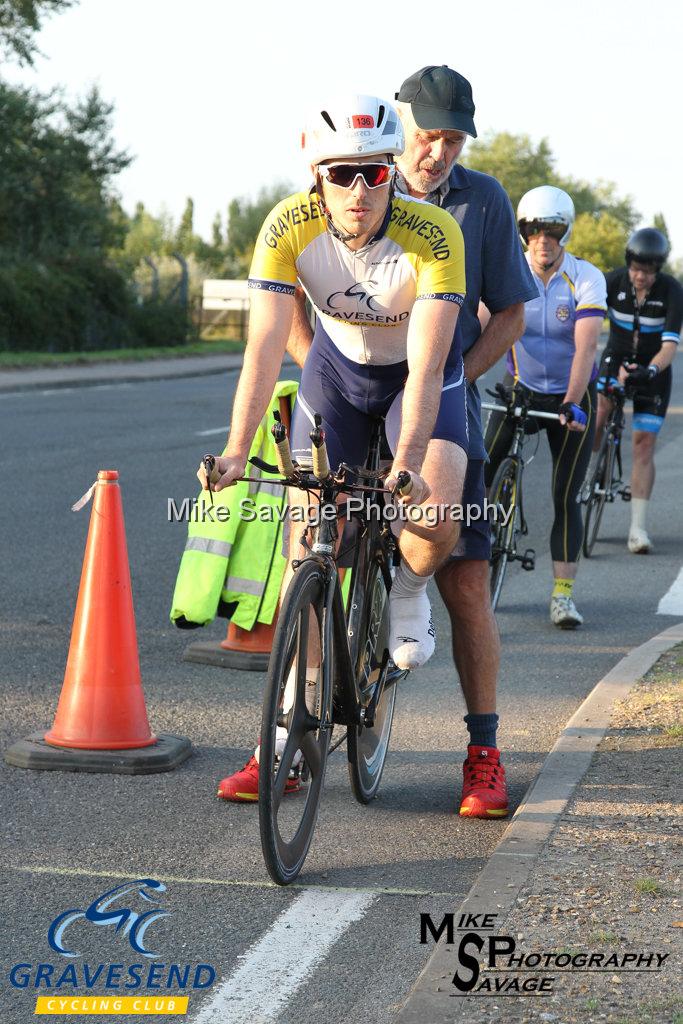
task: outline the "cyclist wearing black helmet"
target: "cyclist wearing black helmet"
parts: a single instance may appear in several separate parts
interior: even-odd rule
[[[654,228],[642,228],[630,235],[625,252],[626,266],[609,273],[606,278],[610,335],[601,363],[598,390],[603,390],[605,380],[611,378],[635,386],[633,428],[633,460],[631,480],[632,514],[627,548],[633,553],[647,553],[653,547],[646,530],[647,509],[655,478],[654,453],[657,435],[663,423],[670,397],[672,373],[671,366],[679,339],[683,320],[683,288],[677,280],[661,270],[669,254],[669,244],[665,234]],[[598,448],[609,405],[606,399],[600,394],[595,444]]]

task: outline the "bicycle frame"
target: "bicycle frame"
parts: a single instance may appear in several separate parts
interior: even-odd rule
[[[369,494],[368,515],[357,511],[354,516],[363,528],[357,543],[366,545],[365,560],[376,558],[390,591],[391,581],[388,561],[394,556],[395,542],[390,529],[385,525],[375,531],[376,518],[372,512],[382,506],[375,496],[376,488],[359,485],[342,486],[334,478],[319,483],[320,491],[319,521],[313,528],[312,544],[307,539],[308,528],[301,539],[310,552],[303,558],[292,562],[294,571],[307,560],[314,559],[321,565],[326,585],[325,606],[331,614],[335,655],[333,686],[332,724],[348,726],[364,724],[372,725],[372,708],[376,706],[384,689],[407,674],[398,668],[390,673],[384,665],[369,709],[363,708],[355,661],[359,658],[354,633],[350,631],[343,603],[336,552],[339,536],[337,495],[346,491],[358,491]],[[381,429],[379,420],[373,430],[365,467],[359,476],[376,480],[379,474]],[[356,572],[360,562],[358,548],[356,553],[353,589],[357,604],[364,614],[368,613],[365,574]]]
[[[617,472],[608,483],[609,487],[606,500],[613,502],[617,493],[623,495],[623,491],[616,489],[622,482],[623,471],[622,466],[621,441],[625,424],[625,392],[614,390],[607,396],[611,403],[611,407],[605,427],[605,433],[609,442],[614,446],[615,457],[613,467],[616,463]]]
[[[531,548],[522,555],[517,554],[516,541],[517,534],[525,536],[529,533],[524,511],[522,479],[524,468],[526,464],[523,455],[526,434],[525,430],[527,421],[531,418],[557,420],[557,414],[530,409],[530,396],[517,385],[513,387],[509,399],[504,385],[497,384],[495,392],[488,393],[505,401],[505,406],[482,402],[482,408],[491,411],[501,412],[514,423],[513,434],[509,449],[504,458],[512,460],[516,464],[517,504],[519,512],[519,527],[514,530],[510,550],[506,552],[509,560],[520,560],[524,569],[534,569],[535,553]]]

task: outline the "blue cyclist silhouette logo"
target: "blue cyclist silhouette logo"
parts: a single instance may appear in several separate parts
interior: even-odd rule
[[[381,307],[373,304],[378,297],[378,293],[365,290],[370,286],[375,289],[379,286],[377,281],[371,279],[354,284],[344,291],[338,291],[331,294],[327,299],[327,306],[332,309],[337,310],[343,306],[343,297],[358,299],[359,304],[365,303],[368,309],[373,312],[377,312],[381,311]],[[339,297],[341,297],[342,303],[341,307],[339,305]]]
[[[158,955],[145,947],[145,934],[150,924],[157,919],[168,916],[171,912],[157,906],[143,913],[138,913],[130,908],[112,908],[112,904],[121,897],[134,892],[148,903],[157,903],[157,894],[167,891],[166,886],[161,882],[151,879],[138,879],[138,880],[120,885],[99,896],[86,910],[72,909],[60,914],[51,924],[48,931],[48,938],[51,948],[66,957],[76,957],[82,954],[66,948],[64,931],[75,921],[82,918],[98,926],[114,925],[116,933],[127,935],[133,949],[142,955],[151,958]]]

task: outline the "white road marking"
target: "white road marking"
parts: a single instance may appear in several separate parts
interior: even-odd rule
[[[220,434],[227,434],[230,428],[230,424],[222,427],[206,430],[195,432],[195,436],[208,436]]]
[[[678,575],[667,592],[660,601],[657,610],[657,614],[672,615],[683,615],[683,566]]]
[[[274,923],[266,934],[240,957],[242,963],[214,992],[212,997],[195,1018],[196,1024],[243,1024],[250,1021],[264,1024],[277,1019],[290,997],[307,980],[335,943],[352,923],[361,919],[375,898],[369,894],[353,894],[325,893],[318,890],[305,890]]]

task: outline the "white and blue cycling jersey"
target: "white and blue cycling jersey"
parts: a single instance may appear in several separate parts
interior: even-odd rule
[[[562,263],[546,285],[531,269],[538,289],[538,296],[525,303],[525,330],[522,338],[513,345],[507,357],[508,368],[515,378],[532,390],[548,394],[560,394],[565,392],[568,386],[575,350],[574,328],[577,321],[585,317],[605,317],[607,309],[605,277],[597,267],[566,252]],[[592,380],[598,374],[594,366]],[[526,260],[530,263],[529,253]]]

